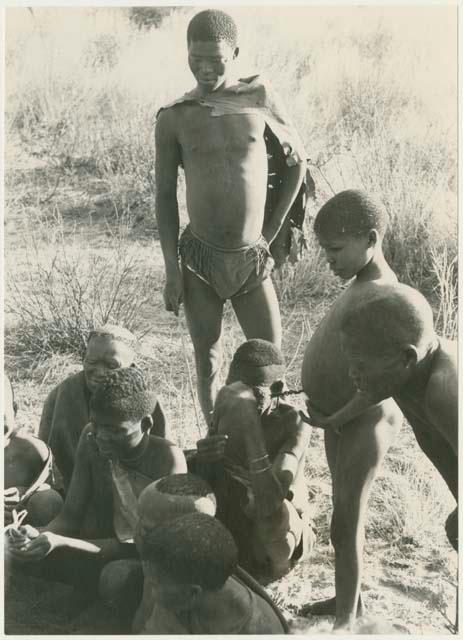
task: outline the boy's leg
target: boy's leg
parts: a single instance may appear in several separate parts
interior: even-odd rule
[[[279,305],[273,283],[270,277],[268,277],[256,287],[247,293],[234,297],[231,301],[236,315],[245,335],[247,340],[257,338],[267,340],[281,347],[281,321]]]
[[[46,525],[58,515],[62,508],[63,504],[63,500],[59,493],[53,489],[49,488],[47,484],[37,490],[27,501],[26,507],[28,512],[27,523],[37,527]]]
[[[389,417],[385,417],[383,409],[379,408],[365,413],[343,429],[340,437],[335,475],[336,479],[331,536],[335,552],[336,619],[335,627],[352,627],[355,620],[359,596],[363,563],[364,529],[367,503],[372,484],[380,468],[382,462],[401,425],[401,414],[390,400],[383,404],[389,404]]]
[[[197,375],[198,395],[201,408],[207,423],[209,425],[215,400],[219,386],[218,376],[221,363],[221,352],[220,341],[224,303],[210,286],[203,281],[188,269],[183,267],[183,282],[184,288],[183,297],[185,313],[190,335],[194,349]]]

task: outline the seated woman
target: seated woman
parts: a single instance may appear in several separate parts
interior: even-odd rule
[[[132,333],[124,328],[107,324],[90,333],[83,362],[83,370],[70,376],[51,391],[44,404],[39,431],[39,437],[50,446],[66,492],[68,488],[74,467],[77,447],[82,430],[89,421],[90,398],[101,380],[108,371],[120,368],[133,366],[135,354],[136,338]],[[158,400],[151,410],[153,421],[152,434],[165,438],[165,416]]]
[[[196,459],[196,472],[209,481],[217,498],[217,516],[232,534],[238,547],[240,564],[262,582],[273,580],[287,573],[297,561],[308,554],[314,541],[308,518],[308,502],[304,472],[305,456],[311,432],[310,427],[301,420],[295,408],[288,403],[272,399],[272,394],[281,391],[285,367],[281,350],[266,340],[254,339],[242,344],[235,353],[230,367],[227,385],[220,390],[214,407],[213,420],[207,437],[199,441]]]
[[[4,521],[6,526],[13,522],[13,509],[17,512],[27,509],[26,521],[30,524],[37,526],[45,525],[60,511],[62,504],[62,497],[48,485],[50,479],[52,463],[51,451],[44,442],[30,434],[19,434],[16,429],[16,421],[17,405],[14,399],[14,393],[10,380],[4,374]]]

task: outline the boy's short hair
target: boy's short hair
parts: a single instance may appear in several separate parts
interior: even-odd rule
[[[318,212],[314,222],[314,231],[317,236],[333,234],[360,235],[376,229],[382,238],[386,230],[388,222],[388,216],[384,207],[364,192],[357,190],[346,190],[337,194],[326,202]]]
[[[140,369],[132,367],[118,369],[108,372],[91,397],[90,404],[91,408],[99,413],[104,413],[115,415],[122,420],[133,421],[141,420],[142,418],[151,414],[156,403],[156,396]]]
[[[228,379],[232,381],[240,380],[250,385],[270,384],[284,377],[285,367],[284,357],[280,349],[274,344],[269,341],[261,339],[251,339],[240,345],[234,354],[230,365]]]
[[[231,534],[220,521],[213,517],[202,513],[193,513],[176,518],[156,527],[148,532],[141,545],[141,556],[142,560],[154,563],[157,570],[171,577],[177,582],[183,584],[198,584],[205,590],[219,590],[235,570],[238,560],[238,550]]]
[[[87,344],[93,338],[102,337],[122,342],[132,348],[135,348],[137,340],[134,334],[125,328],[117,325],[110,324],[106,324],[93,329],[89,334]]]
[[[163,494],[186,497],[194,499],[207,498],[216,506],[216,498],[212,489],[208,483],[201,477],[191,473],[180,473],[166,476],[156,481],[155,486],[157,491]]]
[[[187,43],[200,41],[205,42],[214,42],[225,41],[234,49],[236,48],[238,35],[237,26],[233,18],[228,14],[220,10],[204,10],[194,16],[188,25],[187,34]]]
[[[383,285],[374,291],[368,291],[360,302],[346,312],[341,323],[341,331],[347,336],[359,341],[365,351],[375,354],[382,354],[397,350],[406,345],[413,345],[417,347],[428,346],[435,338],[432,309],[424,296],[417,290],[404,284]]]

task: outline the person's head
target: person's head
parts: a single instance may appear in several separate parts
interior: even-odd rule
[[[116,369],[108,373],[92,394],[90,402],[90,417],[97,446],[102,454],[112,458],[123,458],[142,441],[143,435],[149,433],[153,425],[153,420],[151,414],[156,403],[156,397],[148,382],[141,371],[134,367]]]
[[[227,380],[227,385],[240,381],[253,388],[261,411],[268,400],[271,393],[281,391],[284,385],[283,381],[285,373],[285,362],[281,350],[271,342],[261,339],[252,339],[241,344],[235,352],[230,365]]]
[[[183,473],[163,477],[148,485],[141,493],[138,499],[138,512],[139,520],[137,530],[137,545],[155,527],[171,519],[194,512],[204,513],[214,517],[216,510],[216,498],[209,484],[200,477],[191,473]]]
[[[178,611],[194,609],[200,602],[205,593],[216,592],[222,588],[237,566],[238,558],[238,550],[231,534],[220,521],[213,517],[202,513],[192,513],[168,521],[150,531],[144,540],[141,549],[141,556],[145,574],[152,587],[155,600],[167,608]]]
[[[133,364],[135,355],[136,338],[131,332],[124,328],[114,325],[107,324],[90,332],[84,357],[83,366],[86,384],[89,390],[93,392],[106,373],[112,370],[124,367],[128,367]]]
[[[384,207],[362,191],[354,190],[346,190],[335,195],[322,206],[315,219],[314,226],[314,231],[321,246],[324,250],[331,269],[335,275],[347,280],[358,274],[371,260],[378,250],[382,251],[382,242],[387,226],[388,217]]]
[[[237,25],[231,16],[220,10],[204,10],[194,16],[188,25],[187,34],[188,56],[189,66],[200,88],[207,92],[212,92],[225,83],[229,78],[233,67],[233,63],[239,52],[237,44]]]
[[[16,425],[15,421],[17,410],[17,404],[14,398],[14,391],[11,382],[6,374],[4,374],[4,444],[7,445],[15,429]]]
[[[404,284],[395,284],[377,287],[366,290],[363,298],[345,314],[341,326],[341,337],[343,349],[349,362],[349,375],[359,389],[368,393],[378,400],[393,395],[413,376],[417,366],[437,345],[437,337],[434,330],[432,309],[424,296],[416,290]]]

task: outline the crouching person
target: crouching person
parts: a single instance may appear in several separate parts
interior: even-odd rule
[[[203,513],[192,513],[169,520],[144,535],[141,551],[145,575],[150,584],[155,604],[151,615],[145,626],[144,634],[283,634],[286,628],[272,606],[232,573],[237,568],[238,551],[232,536],[219,520]]]
[[[63,502],[61,496],[50,487],[52,464],[52,453],[46,444],[38,438],[30,434],[21,434],[17,432],[16,421],[17,405],[14,399],[13,387],[8,377],[4,374],[4,522],[6,526],[12,524],[14,511],[21,514],[21,520],[25,520],[29,524],[37,526],[45,525],[55,517],[62,507]]]
[[[107,375],[92,395],[90,406],[91,423],[84,428],[78,446],[74,471],[62,511],[41,531],[28,525],[7,531],[7,553],[16,568],[45,579],[69,583],[84,589],[89,593],[97,593],[102,568],[116,560],[138,559],[134,538],[137,521],[137,499],[142,490],[154,480],[166,475],[186,472],[186,463],[182,451],[168,441],[150,434],[153,422],[151,414],[155,396],[141,372],[134,368],[120,368]],[[112,582],[110,593],[102,589],[102,597],[118,603],[122,626],[129,623],[142,594],[142,577],[139,565],[129,562],[129,572],[139,576],[137,584],[127,578],[126,572],[122,572],[120,581]],[[131,588],[116,598],[115,593],[118,582]],[[102,580],[102,588],[109,583]]]
[[[269,341],[253,339],[240,346],[233,357],[226,386],[220,390],[214,409],[213,420],[208,437],[198,442],[197,469],[211,483],[217,498],[217,516],[231,532],[238,546],[240,564],[264,583],[283,575],[310,550],[314,537],[308,521],[307,495],[304,474],[305,451],[310,437],[310,427],[301,421],[297,411],[288,403],[272,399],[272,392],[282,391],[284,371],[284,361],[280,350]]]

